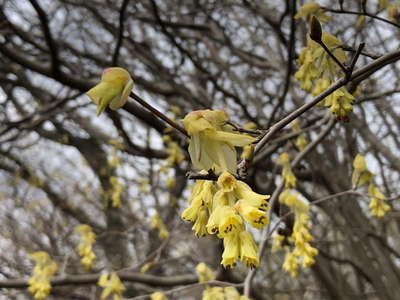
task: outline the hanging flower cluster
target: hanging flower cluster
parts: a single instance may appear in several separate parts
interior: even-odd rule
[[[121,198],[121,196],[124,190],[124,185],[117,179],[119,178],[115,176],[111,176],[109,179],[110,185],[111,185],[111,189],[109,190],[109,194],[111,201],[111,206],[117,208],[121,207],[122,203]]]
[[[287,237],[279,234],[275,235],[272,245],[272,253],[282,249],[286,250],[286,254],[282,268],[289,273],[293,277],[297,276],[300,264],[305,268],[309,267],[315,263],[314,257],[318,254],[318,250],[310,245],[313,238],[310,232],[309,211],[309,205],[301,199],[298,193],[289,188],[296,188],[296,178],[291,168],[290,157],[288,153],[282,153],[279,158],[278,163],[283,166],[282,175],[285,186],[285,190],[279,195],[279,202],[290,208],[294,215],[294,224],[291,230],[291,235]],[[294,248],[291,250],[290,244]]]
[[[306,137],[305,133],[300,133],[297,137],[295,143],[295,144],[299,151],[303,151],[306,147],[308,145],[308,141]],[[291,128],[294,133],[296,133],[301,132],[301,128],[298,119],[295,119],[295,120],[291,122]]]
[[[82,224],[75,227],[75,231],[79,233],[80,235],[80,242],[78,246],[78,252],[81,257],[81,262],[85,268],[90,269],[93,267],[93,262],[96,257],[95,253],[93,251],[93,246],[96,240],[96,235],[92,230],[91,226],[84,224]]]
[[[217,277],[216,276],[215,272],[211,269],[210,269],[203,261],[196,266],[196,272],[199,278],[199,283],[201,283],[213,280]]]
[[[293,277],[297,276],[300,263],[302,262],[302,267],[307,268],[315,263],[314,257],[318,254],[318,250],[310,245],[313,238],[310,232],[309,213],[309,205],[299,198],[299,194],[288,189],[286,189],[279,197],[279,202],[289,207],[294,214],[294,224],[291,236],[286,241],[288,245],[293,243],[294,249],[291,251],[289,246],[284,246],[286,253],[285,259],[283,265],[283,269],[289,273]],[[282,243],[285,237],[277,234],[273,246],[273,252],[282,247]]]
[[[353,165],[354,168],[352,176],[352,184],[354,188],[360,187],[364,185],[368,184],[368,192],[370,199],[369,207],[372,216],[379,218],[383,218],[386,212],[390,210],[390,206],[385,202],[386,197],[385,196],[376,185],[374,182],[374,174],[369,171],[366,164],[365,158],[361,154],[357,154],[354,160]]]
[[[30,254],[31,259],[35,262],[35,266],[31,277],[28,282],[29,285],[28,290],[34,297],[34,299],[41,300],[46,298],[49,294],[51,290],[51,286],[50,281],[52,277],[57,271],[58,267],[56,262],[54,262],[46,252],[42,251],[38,251]]]
[[[188,207],[182,213],[181,217],[185,220],[195,223],[192,228],[198,237],[208,234],[216,234],[219,238],[223,239],[224,247],[221,264],[225,267],[233,267],[239,259],[248,267],[255,267],[259,266],[258,249],[251,233],[245,229],[247,225],[260,229],[268,223],[268,218],[266,212],[268,208],[268,195],[263,195],[253,192],[249,185],[235,178],[237,159],[235,146],[245,146],[256,140],[249,136],[232,132],[231,126],[227,125],[229,120],[228,115],[223,111],[202,110],[193,112],[187,115],[183,121],[185,128],[191,137],[189,144],[189,151],[191,159],[195,168],[202,169],[204,174],[210,169],[221,173],[218,178],[217,183],[206,180],[197,180],[193,188]]]
[[[227,287],[209,287],[207,288],[203,291],[202,300],[249,300],[249,298],[245,296],[240,294],[235,287],[229,286]]]
[[[297,180],[292,170],[290,160],[290,155],[285,152],[280,155],[278,160],[277,163],[282,166],[282,176],[285,183],[285,188],[294,188],[296,185],[296,180]]]
[[[241,296],[239,292],[235,288],[231,286],[223,288],[224,287],[214,287],[206,286],[203,292],[202,300],[240,300],[248,300],[247,296]],[[201,283],[213,280],[216,278],[215,272],[208,267],[205,263],[199,263],[196,267],[196,272],[199,278],[199,283]]]
[[[103,273],[99,278],[98,283],[99,286],[103,288],[102,295],[101,293],[100,299],[104,299],[112,295],[113,296],[113,300],[121,300],[123,299],[122,294],[125,289],[125,288],[117,274],[114,272],[110,273],[112,274],[107,273]]]
[[[159,237],[160,239],[164,239],[168,238],[170,234],[161,218],[159,214],[158,213],[154,215],[153,215],[151,219],[151,228],[156,229],[158,229],[159,233]]]
[[[340,67],[329,55],[320,44],[314,41],[308,36],[306,47],[301,50],[298,62],[300,66],[299,70],[295,74],[295,79],[301,82],[301,88],[315,96],[326,90],[336,79],[343,75]],[[329,95],[325,99],[321,104],[329,108],[332,113],[336,115],[338,119],[344,119],[352,110],[352,104],[355,98],[347,91],[346,87],[341,87]],[[341,64],[345,63],[347,59],[346,55],[341,47],[342,45],[341,41],[327,32],[323,32],[321,39],[322,41]]]

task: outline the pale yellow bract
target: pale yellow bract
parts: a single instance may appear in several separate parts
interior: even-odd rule
[[[111,109],[115,110],[123,106],[126,102],[133,87],[133,81],[129,73],[125,69],[117,67],[113,67],[105,69],[102,75],[100,83],[91,89],[86,93],[97,106],[96,114],[100,115],[105,109],[108,105]]]
[[[183,120],[183,125],[191,138],[189,144],[189,153],[193,164],[195,168],[208,170],[213,169],[217,171],[228,171],[236,175],[236,166],[237,160],[235,147],[243,147],[255,141],[253,137],[246,135],[232,132],[231,128],[227,123],[229,120],[227,113],[221,110],[200,110],[189,113]]]

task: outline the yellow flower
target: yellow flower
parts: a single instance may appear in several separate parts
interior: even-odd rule
[[[52,277],[57,271],[58,267],[56,263],[50,257],[46,252],[42,251],[38,251],[30,254],[31,259],[35,262],[35,266],[31,277],[28,281],[29,286],[28,291],[33,295],[36,300],[41,300],[47,297],[51,290],[51,286],[50,281]]]
[[[282,249],[282,242],[284,241],[285,237],[285,236],[278,234],[276,234],[273,238],[272,246],[271,251],[272,253],[276,252],[281,249]]]
[[[229,171],[236,174],[236,152],[235,147],[242,147],[255,141],[255,138],[242,134],[231,132],[231,128],[226,124],[229,120],[228,114],[221,110],[200,110],[194,111],[185,116],[183,120],[183,124],[188,133],[191,137],[189,144],[189,153],[193,164],[195,168],[208,170],[213,168],[217,171]]]
[[[121,207],[122,203],[121,200],[121,196],[123,192],[124,188],[123,184],[121,183],[120,182],[116,176],[111,176],[109,180],[110,184],[111,184],[111,188],[110,192],[111,196],[111,206],[116,208]]]
[[[231,174],[230,173],[225,171],[218,177],[218,181],[217,182],[219,187],[226,193],[228,192],[232,192],[236,186],[237,182],[236,178]]]
[[[155,292],[150,295],[151,300],[168,300],[168,299],[164,293],[162,292]]]
[[[353,103],[355,99],[354,96],[349,93],[345,87],[340,87],[342,88],[338,89],[328,96],[326,98],[324,101],[324,105],[328,107],[330,107],[331,112],[336,115],[338,119],[341,119],[345,117],[352,111],[353,107]]]
[[[221,287],[213,287],[211,288],[206,288],[203,292],[202,296],[202,300],[225,300],[225,298],[224,289]]]
[[[313,89],[312,89],[311,93],[313,96],[317,96],[323,92],[329,87],[331,83],[328,79],[324,78],[321,78],[317,79]]]
[[[307,46],[301,50],[298,62],[300,66],[299,70],[295,73],[295,78],[301,82],[301,88],[309,92],[312,92],[313,95],[317,95],[326,89],[330,84],[332,79],[340,75],[342,71],[340,68],[319,44],[314,41],[309,37],[307,37]],[[332,35],[326,32],[322,32],[322,40],[329,49],[341,63],[345,63],[347,59],[344,51],[340,46],[342,45],[341,41]]]
[[[171,189],[172,188],[176,185],[176,182],[174,178],[170,176],[166,178],[165,182],[167,187]]]
[[[182,112],[181,108],[177,106],[173,105],[169,108],[170,111],[175,117],[181,114]]]
[[[295,16],[296,19],[307,17],[314,15],[318,18],[318,20],[322,22],[326,22],[330,20],[331,17],[325,15],[319,4],[315,2],[306,2],[300,9]]]
[[[285,183],[285,187],[287,188],[296,186],[296,178],[292,170],[290,162],[290,157],[288,153],[284,152],[280,156],[277,163],[282,166],[282,176]]]
[[[280,203],[287,205],[294,211],[295,219],[291,239],[296,247],[292,253],[286,255],[286,268],[284,264],[284,269],[288,271],[294,277],[296,272],[290,269],[295,263],[297,271],[298,260],[294,261],[293,255],[297,257],[301,257],[303,260],[303,267],[308,267],[315,263],[314,255],[315,257],[318,253],[318,249],[312,247],[309,242],[314,239],[310,233],[309,216],[308,217],[309,208],[308,204],[301,200],[298,194],[287,189],[280,194],[279,199]]]
[[[189,200],[190,206],[183,211],[181,215],[182,219],[193,222],[196,220],[199,210],[201,206],[211,207],[212,199],[215,191],[214,186],[212,181],[202,180],[197,180],[193,189],[192,194]]]
[[[114,272],[110,273],[112,274],[105,273],[100,276],[98,283],[99,286],[103,288],[102,294],[101,295],[101,299],[106,299],[109,295],[113,294],[113,300],[122,300],[122,294],[125,289],[125,288],[117,274]]]
[[[251,233],[245,230],[244,230],[239,233],[240,246],[240,258],[243,263],[248,267],[254,268],[259,266],[259,260],[257,252],[258,252],[258,248],[255,242]]]
[[[203,261],[196,266],[196,272],[199,278],[199,281],[200,283],[205,282],[212,280],[213,280],[217,277],[216,276],[215,272],[210,269]]]
[[[222,259],[221,263],[225,268],[228,267],[233,267],[236,265],[236,261],[240,256],[240,243],[239,234],[236,232],[232,232],[224,237],[223,244],[224,242],[224,251],[222,255]]]
[[[361,154],[357,154],[354,160],[353,165],[354,168],[352,176],[352,183],[353,187],[360,187],[365,184],[373,181],[373,175],[367,168],[365,158]]]
[[[249,122],[243,125],[244,130],[245,129],[250,130],[256,130],[257,128],[257,124],[253,122]]]
[[[197,215],[196,221],[194,223],[192,229],[198,237],[204,236],[207,234],[207,230],[206,226],[208,221],[208,215],[207,210],[203,207],[201,207]]]
[[[91,227],[85,224],[82,224],[75,227],[75,231],[79,233],[80,235],[80,243],[78,247],[78,251],[80,256],[81,256],[81,262],[84,266],[85,268],[90,269],[93,267],[93,262],[96,257],[96,256],[92,249],[94,244],[96,240],[96,234],[93,232]]]
[[[298,214],[302,213],[303,215],[308,213],[309,208],[307,204],[299,198],[298,192],[294,192],[289,189],[285,189],[280,195],[279,198],[279,202],[286,205],[291,208]]]
[[[390,206],[389,205],[385,203],[385,196],[374,183],[370,183],[368,187],[368,194],[370,195],[370,199],[369,208],[371,212],[371,215],[376,217],[379,218],[383,218],[386,213],[386,212],[390,210]]]
[[[287,251],[283,265],[283,269],[287,272],[293,277],[295,277],[298,275],[298,271],[299,265],[297,258],[293,253],[288,250]]]
[[[238,291],[237,291],[235,287],[234,287],[229,286],[224,288],[224,294],[226,299],[231,300],[239,300],[240,295]]]
[[[248,204],[253,206],[259,209],[266,210],[268,209],[268,200],[270,196],[268,195],[259,194],[253,191],[250,186],[245,183],[241,181],[236,179],[233,175],[227,172],[223,172],[219,177],[217,182],[222,191],[220,192],[228,194],[230,197],[230,193],[232,193],[233,198],[241,199],[245,200]]]
[[[164,223],[158,213],[157,213],[151,217],[151,228],[154,228],[159,230],[159,238],[161,239],[165,239],[169,237],[169,232],[166,227]]]
[[[305,135],[304,134],[300,134],[296,139],[295,144],[297,148],[301,151],[302,151],[307,147],[308,143],[308,141]]]
[[[152,262],[151,262],[144,264],[140,269],[140,273],[145,273],[150,270],[153,267],[154,263]]]
[[[230,206],[225,205],[217,207],[211,214],[206,226],[209,234],[218,233],[222,237],[236,231],[240,228],[243,223],[242,220],[234,208]]]
[[[168,166],[172,166],[181,162],[185,159],[184,153],[180,147],[177,142],[173,141],[170,137],[171,136],[164,135],[163,138],[163,142],[166,144],[167,148],[166,150],[168,154],[167,161]]]
[[[265,211],[259,209],[251,205],[248,201],[244,200],[241,200],[237,201],[234,207],[247,222],[252,226],[258,229],[259,229],[268,224],[269,220],[267,215],[266,215]]]
[[[126,102],[133,87],[133,81],[130,75],[125,69],[117,67],[113,67],[105,69],[103,73],[101,78],[101,82],[87,92],[87,94],[91,99],[97,106],[96,114],[99,115],[103,112],[108,105],[111,109],[115,110],[123,106]]]

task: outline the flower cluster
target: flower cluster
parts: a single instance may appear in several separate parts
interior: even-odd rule
[[[205,282],[216,279],[216,275],[214,271],[209,268],[204,262],[200,263],[196,266],[196,272],[199,278],[199,283]]]
[[[322,22],[326,22],[330,20],[332,18],[326,15],[325,15],[319,3],[315,2],[306,2],[300,9],[295,16],[295,19],[303,18],[307,18],[308,19],[314,15],[315,16]]]
[[[168,154],[167,161],[167,165],[170,167],[174,166],[173,165],[181,163],[185,158],[185,157],[182,150],[178,144],[178,143],[172,140],[170,136],[166,135],[163,136],[163,141],[166,146],[166,150]]]
[[[162,292],[158,292],[160,291],[156,292],[155,292],[150,295],[150,299],[153,300],[168,300],[167,296]]]
[[[99,286],[103,288],[102,294],[100,295],[101,299],[105,299],[111,295],[113,295],[113,300],[121,300],[123,299],[122,294],[125,289],[125,288],[117,274],[114,272],[110,273],[112,274],[107,273],[103,273],[99,278],[98,283]]]
[[[57,271],[58,267],[56,262],[53,261],[47,253],[42,251],[38,251],[30,254],[31,259],[35,262],[35,268],[34,266],[32,277],[28,280],[29,286],[28,291],[35,297],[33,298],[38,300],[45,299],[49,294],[51,290],[51,286],[50,281],[52,277]]]
[[[295,73],[295,78],[301,82],[301,88],[315,96],[326,90],[341,74],[341,69],[338,65],[326,52],[321,45],[314,41],[308,36],[306,47],[301,50],[298,62],[300,66],[299,70]],[[326,97],[322,104],[330,109],[331,112],[336,115],[338,119],[344,119],[352,110],[352,104],[355,98],[347,91],[346,87],[341,87]],[[322,41],[341,64],[345,63],[347,59],[345,53],[341,47],[341,41],[327,32],[322,32]]]
[[[209,287],[207,288],[203,291],[202,300],[249,300],[249,298],[245,296],[240,294],[235,287],[229,286],[227,287]]]
[[[215,234],[223,240],[224,248],[221,264],[225,267],[233,267],[239,258],[246,266],[255,267],[259,266],[258,249],[251,233],[246,230],[246,224],[258,229],[268,224],[268,218],[266,212],[268,208],[268,195],[263,195],[253,192],[249,185],[235,178],[237,158],[235,146],[245,146],[254,141],[253,137],[233,132],[228,124],[228,115],[222,111],[203,110],[190,113],[184,118],[183,123],[191,138],[189,145],[189,153],[194,166],[199,169],[203,169],[202,173],[207,175],[207,170],[211,169],[221,173],[218,178],[217,183],[207,180],[197,180],[193,188],[188,207],[182,213],[181,217],[185,220],[195,223],[192,228],[198,237],[208,234]]]
[[[80,235],[80,242],[77,249],[79,254],[81,257],[81,262],[85,268],[90,269],[93,267],[93,262],[96,257],[95,253],[93,251],[93,246],[96,240],[96,235],[92,230],[91,226],[84,224],[82,224],[75,227],[75,231],[79,233]]]
[[[122,203],[121,200],[121,196],[124,190],[124,185],[117,179],[119,178],[115,176],[111,176],[109,179],[110,185],[111,185],[111,189],[109,190],[109,194],[111,201],[111,206],[116,208],[121,207]]]
[[[165,239],[169,237],[169,232],[166,227],[159,214],[156,214],[152,216],[151,221],[151,228],[158,229],[159,233],[159,238],[161,239]]]
[[[308,145],[308,141],[306,137],[305,133],[300,133],[301,131],[300,125],[298,119],[295,119],[295,120],[291,122],[291,128],[294,133],[298,133],[299,133],[296,139],[295,144],[299,151],[303,151],[306,147]]]
[[[383,218],[386,212],[390,210],[390,206],[385,202],[385,196],[379,189],[374,182],[374,174],[369,171],[366,164],[365,157],[358,153],[354,160],[353,165],[354,168],[352,176],[352,184],[354,188],[360,187],[364,185],[368,184],[368,192],[370,199],[369,207],[372,216],[379,218]]]
[[[279,202],[291,208],[294,214],[294,224],[291,236],[289,237],[289,241],[295,246],[292,252],[288,246],[285,246],[286,254],[283,265],[283,269],[289,273],[293,277],[297,276],[300,262],[302,262],[303,267],[305,268],[309,267],[315,263],[314,257],[318,254],[318,250],[310,245],[310,241],[314,240],[310,232],[309,213],[309,206],[301,199],[297,193],[286,189],[279,197]],[[279,248],[282,244],[284,237],[277,235],[275,248]]]
[[[253,137],[246,135],[232,132],[232,127],[228,125],[229,119],[227,113],[221,110],[201,110],[194,111],[185,116],[183,120],[183,125],[191,138],[189,144],[189,153],[194,167],[200,170],[206,170],[213,169],[218,172],[224,171],[228,171],[233,174],[236,174],[236,152],[235,147],[242,147],[256,141]]]
[[[294,188],[296,185],[296,180],[297,180],[292,170],[290,160],[290,155],[285,152],[280,155],[278,160],[277,163],[282,166],[282,176],[285,183],[285,187],[288,188]]]

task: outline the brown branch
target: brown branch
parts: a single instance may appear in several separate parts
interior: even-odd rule
[[[365,12],[350,11],[342,10],[332,9],[325,7],[320,7],[322,8],[326,11],[333,13],[340,14],[349,14],[362,16],[366,16],[380,21],[389,24],[398,28],[400,28],[400,25],[390,21],[390,20],[385,19],[375,15]]]
[[[122,46],[123,37],[124,27],[124,19],[126,10],[129,0],[124,0],[121,7],[120,11],[119,22],[119,29],[118,38],[113,56],[112,60],[112,64],[115,66],[119,65],[118,64],[118,60],[121,46]]]
[[[31,4],[37,12],[43,31],[48,47],[50,51],[51,59],[51,65],[52,73],[54,77],[58,77],[60,74],[60,63],[58,54],[58,50],[57,46],[52,37],[52,35],[49,26],[49,21],[46,14],[36,0],[29,0]]]
[[[116,272],[122,281],[141,283],[157,286],[171,286],[191,284],[198,282],[198,276],[190,274],[184,275],[167,276],[165,277],[124,271]],[[96,273],[94,274],[86,274],[59,276],[55,277],[50,281],[52,286],[79,285],[96,284],[102,273]],[[12,288],[23,289],[29,287],[28,279],[9,279],[7,280],[0,280],[0,288]]]

